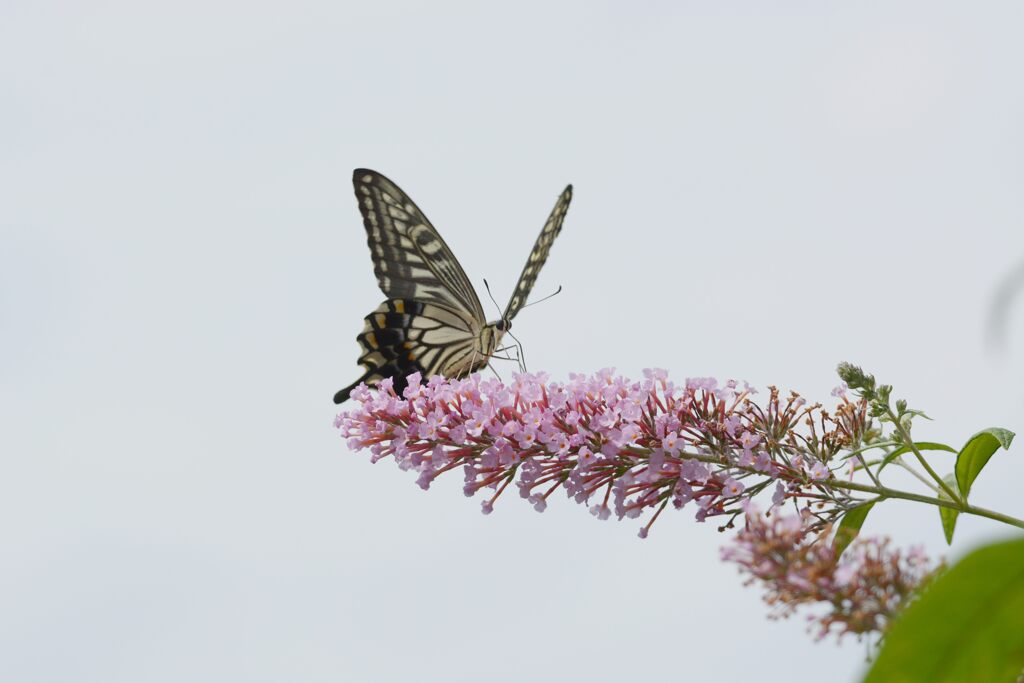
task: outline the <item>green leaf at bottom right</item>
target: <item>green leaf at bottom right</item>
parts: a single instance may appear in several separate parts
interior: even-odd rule
[[[969,554],[933,582],[918,599],[912,602],[887,633],[877,659],[865,678],[863,683],[1014,683],[1024,671],[1024,540],[1013,540],[983,547]]]

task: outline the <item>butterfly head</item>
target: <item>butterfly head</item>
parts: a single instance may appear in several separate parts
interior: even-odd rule
[[[504,318],[494,323],[495,328],[501,332],[505,332],[511,330],[511,320]]]

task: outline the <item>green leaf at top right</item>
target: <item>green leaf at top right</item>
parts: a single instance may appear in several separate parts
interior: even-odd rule
[[[989,428],[972,436],[958,454],[955,469],[956,478],[959,490],[965,501],[973,483],[990,458],[1000,447],[1008,449],[1014,437],[1014,433],[1008,430],[1000,428]]]

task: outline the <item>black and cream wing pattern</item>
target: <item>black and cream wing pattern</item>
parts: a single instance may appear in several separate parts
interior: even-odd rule
[[[356,337],[362,351],[358,361],[366,371],[351,385],[335,394],[335,403],[343,403],[361,382],[371,386],[390,376],[398,393],[407,385],[406,376],[418,371],[425,377],[438,374],[450,377],[465,376],[485,366],[517,312],[523,307],[554,240],[560,230],[573,192],[570,185],[560,196],[532,250],[501,321],[487,322],[477,295],[466,274],[443,239],[416,204],[392,181],[373,170],[356,169],[352,178],[378,283],[387,299],[365,319],[364,330]]]

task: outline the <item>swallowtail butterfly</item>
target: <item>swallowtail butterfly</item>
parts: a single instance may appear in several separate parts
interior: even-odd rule
[[[413,201],[393,182],[373,170],[355,169],[353,177],[355,192],[365,225],[375,273],[386,300],[366,318],[363,332],[356,337],[362,351],[358,361],[366,371],[350,386],[335,393],[334,403],[344,403],[358,383],[373,385],[390,376],[399,395],[407,385],[406,376],[419,371],[425,378],[436,374],[460,378],[485,367],[517,312],[522,308],[561,228],[573,194],[571,184],[561,193],[526,262],[512,296],[500,320],[487,322],[474,288],[444,240]]]

